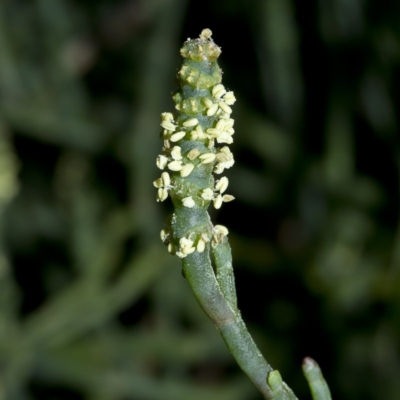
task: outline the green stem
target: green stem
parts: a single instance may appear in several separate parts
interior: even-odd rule
[[[238,310],[234,311],[222,292],[220,288],[211,265],[211,261],[207,252],[200,253],[195,252],[183,259],[183,268],[185,276],[195,296],[203,310],[212,321],[224,340],[230,352],[244,372],[248,375],[255,385],[263,394],[266,400],[271,398],[271,392],[266,382],[266,376],[272,369],[261,354],[248,331],[242,319]]]
[[[303,361],[302,369],[310,388],[312,394],[313,400],[332,400],[331,394],[328,386],[317,363],[310,357],[306,357]]]

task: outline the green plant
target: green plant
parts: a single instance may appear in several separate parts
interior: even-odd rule
[[[157,166],[164,171],[154,184],[157,189],[157,201],[164,201],[170,196],[175,208],[167,228],[161,231],[161,239],[168,247],[168,251],[182,259],[183,273],[200,305],[220,333],[233,357],[266,399],[287,400],[296,399],[294,393],[282,380],[279,372],[273,369],[261,354],[243,322],[237,303],[230,245],[227,237],[229,232],[225,226],[212,224],[207,210],[210,204],[219,209],[223,203],[233,201],[234,197],[225,193],[229,183],[227,176],[215,181],[213,173],[219,175],[234,164],[233,154],[226,145],[233,143],[234,125],[231,106],[236,102],[233,92],[228,92],[221,83],[222,73],[217,61],[221,51],[211,38],[211,31],[205,28],[198,39],[186,41],[181,50],[183,63],[178,75],[179,89],[173,96],[177,112],[175,116],[171,113],[161,113],[162,138],[164,142],[163,153],[157,157]],[[307,357],[304,361],[303,369],[315,400],[329,400],[331,396],[317,364]]]

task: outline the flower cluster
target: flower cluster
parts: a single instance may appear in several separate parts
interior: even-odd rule
[[[217,174],[221,174],[224,170],[234,166],[234,160],[233,155],[227,146],[220,148],[213,148],[215,138],[218,143],[232,143],[233,128],[234,121],[225,111],[220,113],[220,118],[216,123],[214,128],[209,128],[204,132],[197,118],[190,118],[184,121],[180,127],[175,123],[173,114],[166,112],[161,114],[161,126],[163,129],[162,136],[164,140],[164,148],[163,153],[158,156],[156,162],[157,167],[162,170],[167,169],[174,172],[178,172],[182,178],[189,176],[197,165],[202,165],[214,163],[214,167],[213,171]],[[168,172],[163,172],[161,177],[153,182],[154,186],[158,188],[157,197],[157,201],[164,201],[168,196],[168,190],[173,188]],[[203,141],[208,140],[208,146],[210,152],[201,153],[197,148],[192,149],[183,156],[181,147],[177,144],[182,140],[194,140]],[[214,204],[215,208],[220,208],[223,202],[233,201],[234,197],[229,195],[221,196],[221,194],[215,196],[213,191],[212,195],[200,196],[205,200],[214,200]],[[217,84],[212,90],[214,97],[219,98],[224,94],[228,99],[229,104],[233,104],[236,100],[232,92],[226,92],[225,88],[221,84]],[[183,198],[183,205],[190,208],[194,207],[195,203],[192,197]],[[213,105],[225,104],[226,107],[226,102],[219,101],[219,103]],[[227,178],[223,178],[219,181],[225,182],[224,179],[228,182]],[[216,185],[215,192],[220,190]],[[177,145],[172,147],[171,142]],[[232,111],[228,105],[230,113]],[[196,163],[193,162],[198,159]]]
[[[171,233],[168,229],[163,229],[160,233],[160,237],[164,244],[167,245],[170,254],[176,255],[180,258],[184,258],[188,255],[196,251],[200,253],[204,252],[207,243],[211,242],[211,245],[214,247],[222,242],[225,236],[227,236],[229,233],[228,229],[222,225],[215,225],[210,236],[206,233],[199,233],[191,232],[188,237],[183,237],[179,239],[179,243],[177,248],[171,239]]]
[[[153,183],[154,186],[158,189],[157,194],[157,201],[164,201],[168,196],[168,191],[172,186],[170,185],[171,181],[170,176],[168,172],[163,172],[160,178],[156,179]]]

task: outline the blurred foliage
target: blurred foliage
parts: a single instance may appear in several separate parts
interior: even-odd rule
[[[290,0],[230,0],[193,2],[179,0],[1,0],[0,11],[0,400],[56,399],[121,400],[249,400],[261,397],[234,364],[219,336],[198,307],[180,273],[179,260],[168,255],[158,237],[167,211],[156,204],[152,182],[157,175],[155,158],[159,150],[159,113],[173,109],[170,94],[175,88],[174,76],[179,64],[180,43],[209,26],[223,51],[224,84],[238,97],[234,112],[237,127],[234,146],[237,162],[228,174],[236,201],[223,208],[215,218],[230,229],[241,313],[266,357],[302,399],[310,398],[301,371],[301,358],[311,356],[320,363],[335,398],[358,400],[400,399],[400,151],[398,129],[400,50],[399,3],[361,0],[315,0],[309,3]]]

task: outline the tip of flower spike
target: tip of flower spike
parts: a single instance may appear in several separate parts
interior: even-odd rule
[[[215,44],[211,37],[212,33],[210,29],[203,29],[199,37],[195,39],[188,39],[184,44],[180,51],[182,57],[196,61],[209,60],[216,60],[221,53],[220,47]]]

